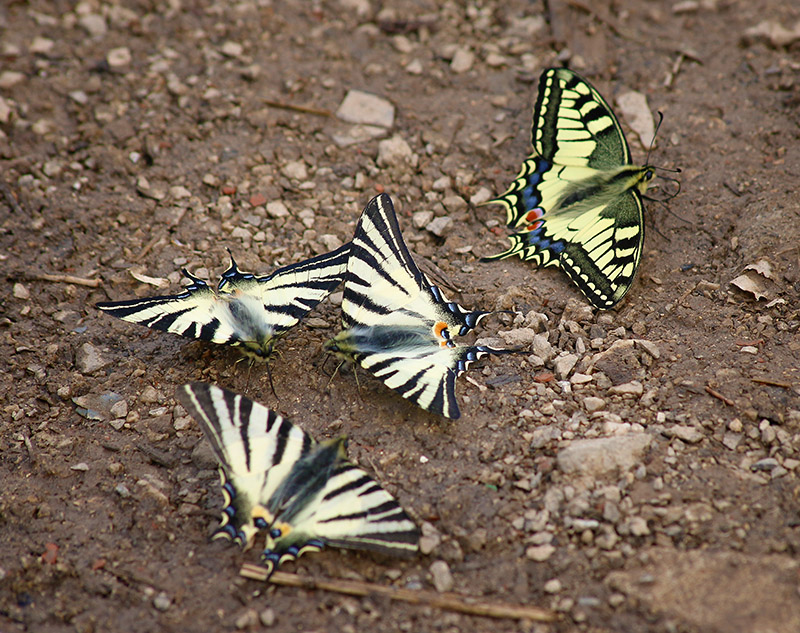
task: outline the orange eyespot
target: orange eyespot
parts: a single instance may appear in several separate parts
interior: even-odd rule
[[[542,221],[539,221],[534,223],[527,226],[526,230],[529,231],[534,231],[541,227],[543,223]]]
[[[448,325],[444,322],[435,322],[434,329],[434,333],[436,337],[440,339],[440,346],[445,347],[449,346],[451,344],[450,337],[448,329]]]
[[[525,215],[525,219],[530,222],[534,220],[540,219],[544,214],[542,210],[538,208],[534,208]]]

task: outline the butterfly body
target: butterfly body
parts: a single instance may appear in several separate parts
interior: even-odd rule
[[[491,202],[505,206],[508,226],[517,232],[509,236],[512,245],[505,252],[484,259],[491,260],[517,255],[541,267],[558,265],[596,307],[607,309],[615,306],[629,290],[640,262],[644,238],[644,210],[641,197],[654,175],[653,167],[632,165],[628,145],[618,120],[602,96],[581,76],[566,68],[545,70],[540,80],[538,100],[534,108],[532,135],[533,152],[524,162],[520,172],[504,194]]]
[[[266,276],[258,276],[238,269],[232,257],[229,268],[223,273],[216,289],[184,269],[183,273],[192,282],[181,294],[160,296],[137,300],[97,303],[98,308],[116,317],[154,329],[175,333],[185,337],[234,346],[251,359],[264,361],[271,355],[275,342],[330,293],[342,281],[349,252],[349,244],[329,253],[281,268]]]
[[[220,464],[222,488],[225,506],[221,524],[213,537],[231,539],[249,548],[260,531],[266,532],[266,546],[261,556],[273,571],[280,564],[295,559],[306,552],[319,550],[328,545],[348,548],[372,550],[397,555],[411,555],[418,550],[419,530],[393,497],[384,490],[363,470],[347,460],[345,437],[316,442],[298,427],[274,412],[244,397],[214,386],[197,383],[179,388],[178,397],[202,428]]]
[[[456,419],[460,414],[455,398],[455,379],[474,361],[487,354],[506,352],[486,346],[459,346],[453,339],[470,331],[489,313],[484,311],[468,311],[456,303],[447,301],[441,292],[416,266],[404,241],[389,196],[381,194],[367,204],[356,229],[346,272],[342,305],[344,330],[325,344],[326,349],[345,359],[355,361],[400,394],[428,411]]]

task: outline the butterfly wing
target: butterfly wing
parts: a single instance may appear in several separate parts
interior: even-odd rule
[[[215,343],[236,346],[247,355],[257,359],[266,359],[271,353],[275,340],[292,327],[336,288],[343,278],[349,253],[349,244],[328,253],[278,269],[269,276],[258,276],[239,270],[233,258],[228,269],[223,274],[216,292],[206,283],[184,270],[184,274],[193,282],[182,294],[154,297],[148,299],[98,303],[97,307],[113,316],[149,327]]]
[[[603,97],[581,76],[567,69],[547,69],[540,80],[538,100],[534,109],[532,132],[533,153],[526,159],[518,176],[502,196],[492,201],[505,206],[508,226],[519,230],[510,237],[512,247],[488,260],[517,255],[542,267],[552,265],[560,266],[594,305],[606,309],[616,304],[628,292],[640,260],[644,237],[644,211],[640,193],[646,189],[653,170],[630,165],[630,151],[617,118]]]
[[[455,397],[455,380],[468,363],[487,353],[500,351],[487,347],[465,347],[456,345],[450,336],[462,335],[474,327],[487,312],[480,311],[470,312],[455,303],[449,302],[416,266],[405,244],[389,197],[381,194],[367,205],[358,224],[352,243],[342,303],[344,331],[327,344],[328,349],[358,362],[394,390],[424,409],[451,418],[458,418],[460,414]]]
[[[214,536],[229,538],[249,547],[256,532],[275,520],[265,506],[291,471],[296,462],[314,448],[315,442],[299,428],[269,409],[244,397],[218,387],[202,383],[195,383],[179,387],[177,394],[179,400],[200,425],[220,465],[223,492],[225,503],[220,526]]]
[[[431,283],[414,262],[401,234],[391,199],[387,194],[381,194],[370,201],[364,210],[355,231],[348,263],[342,305],[344,325],[382,325],[389,321],[396,327],[418,327],[422,321],[431,325],[443,321],[454,334],[463,335],[475,326],[489,312],[479,311],[468,311],[456,303],[447,301],[437,287]]]

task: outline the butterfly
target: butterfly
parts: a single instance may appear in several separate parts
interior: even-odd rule
[[[642,197],[654,175],[653,167],[632,165],[629,148],[620,124],[607,102],[586,79],[565,67],[544,70],[539,82],[539,94],[533,113],[532,138],[533,152],[524,162],[518,175],[503,195],[485,204],[503,204],[507,214],[507,225],[517,231],[509,237],[512,245],[506,251],[483,259],[487,261],[516,255],[539,266],[560,266],[596,308],[609,309],[618,303],[630,289],[640,262],[645,230]]]
[[[327,546],[378,551],[393,555],[410,556],[418,551],[419,529],[393,497],[382,488],[363,470],[347,460],[345,437],[317,442],[301,429],[273,411],[240,395],[209,384],[193,383],[178,388],[177,397],[202,428],[220,465],[221,483],[225,506],[220,525],[212,537],[232,540],[247,548],[251,547],[258,531],[266,530],[266,546],[261,558],[268,568],[267,577],[280,565],[311,551],[318,551]]]
[[[183,274],[192,282],[181,294],[123,301],[97,303],[97,308],[123,320],[144,325],[153,329],[171,332],[187,337],[234,346],[253,360],[266,360],[272,352],[275,342],[336,288],[343,278],[349,253],[349,243],[331,252],[280,268],[265,277],[239,270],[232,255],[229,268],[223,273],[216,289],[183,268]]]
[[[414,262],[401,234],[391,198],[382,193],[367,204],[356,228],[346,272],[342,305],[344,330],[325,344],[326,349],[345,359],[356,361],[401,395],[427,411],[453,419],[461,416],[455,396],[455,379],[468,369],[470,363],[487,354],[509,352],[482,345],[470,346],[457,345],[452,337],[465,334],[490,312],[468,311],[456,303],[448,302],[437,287],[431,283]]]

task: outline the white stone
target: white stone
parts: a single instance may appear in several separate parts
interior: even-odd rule
[[[429,568],[432,578],[434,586],[437,592],[447,592],[452,590],[454,583],[451,571],[447,563],[441,560],[436,560]]]
[[[651,444],[651,436],[644,433],[630,433],[613,437],[579,440],[574,441],[557,454],[557,465],[563,473],[581,476],[599,477],[629,470],[639,464],[645,452]]]
[[[232,41],[226,41],[222,46],[220,50],[222,54],[228,57],[235,58],[239,58],[243,53],[243,47],[240,43]]]
[[[266,211],[269,216],[275,218],[279,218],[288,216],[289,212],[286,206],[281,200],[276,200],[266,203]]]
[[[477,206],[482,204],[486,202],[492,198],[493,194],[488,188],[484,187],[480,187],[470,198],[470,204]]]
[[[23,73],[15,71],[3,71],[0,75],[0,89],[5,89],[10,88],[24,80],[26,77]]]
[[[88,14],[80,16],[77,23],[87,32],[90,37],[95,38],[101,38],[107,33],[107,25],[103,16],[98,14]]]
[[[281,170],[281,173],[286,177],[290,179],[302,181],[308,179],[308,171],[305,162],[301,160],[288,162]]]
[[[674,437],[688,443],[698,443],[706,436],[694,426],[684,425],[676,425],[666,429],[665,434],[670,437]]]
[[[132,57],[130,51],[127,47],[118,47],[109,51],[106,57],[108,63],[112,68],[116,68],[128,65],[132,61]]]
[[[342,241],[337,235],[329,234],[323,234],[317,238],[318,242],[330,251],[332,251],[338,248],[342,245]]]
[[[412,225],[417,229],[421,229],[428,225],[433,219],[434,215],[432,211],[427,210],[423,211],[419,211],[412,214]]]
[[[642,383],[634,379],[633,381],[626,383],[610,387],[607,391],[611,394],[622,395],[641,396],[643,393],[643,387]]]
[[[533,546],[526,548],[526,557],[531,560],[538,562],[543,562],[547,560],[552,556],[556,549],[553,545],[545,544],[543,545]]]
[[[405,66],[405,70],[410,74],[415,75],[421,75],[423,72],[423,65],[419,59],[413,59]]]
[[[15,298],[22,300],[28,300],[30,297],[30,292],[22,283],[18,282],[13,285],[13,294]]]
[[[29,48],[30,52],[34,54],[40,54],[45,55],[51,51],[54,46],[53,40],[40,36],[36,36],[31,42]]]
[[[331,136],[334,142],[338,147],[346,147],[357,144],[362,144],[372,139],[379,138],[387,135],[387,128],[371,125],[359,125],[351,126],[345,133],[335,133]]]
[[[377,165],[384,167],[396,166],[404,164],[412,166],[416,164],[415,156],[407,142],[401,137],[396,135],[380,142],[378,148]]]
[[[460,47],[455,52],[451,61],[450,67],[452,71],[458,74],[466,72],[471,69],[474,63],[475,57],[474,53],[466,47]]]
[[[554,355],[554,351],[551,344],[549,343],[547,335],[543,334],[537,334],[534,338],[531,350],[533,354],[541,358],[546,362],[552,359]]]
[[[605,401],[601,398],[593,396],[589,396],[583,399],[583,403],[584,407],[588,413],[592,413],[601,410],[605,407]]]
[[[553,363],[554,367],[554,372],[558,380],[565,380],[577,363],[579,359],[577,355],[573,354],[566,354],[555,359]]]
[[[560,580],[556,578],[549,580],[544,584],[543,589],[546,593],[554,594],[559,593],[562,589],[562,584]]]
[[[336,112],[337,118],[350,123],[379,126],[390,129],[393,125],[395,110],[394,105],[387,100],[374,94],[356,90],[349,90]]]

